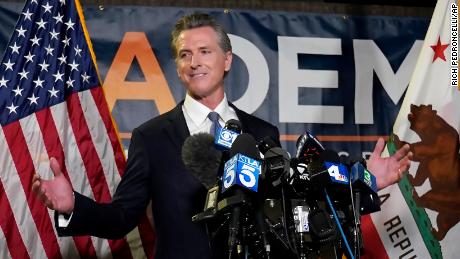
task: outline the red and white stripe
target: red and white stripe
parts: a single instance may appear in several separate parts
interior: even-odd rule
[[[91,237],[58,237],[54,228],[53,211],[47,209],[31,191],[32,177],[37,172],[45,179],[53,177],[49,165],[49,156],[57,158],[65,175],[75,190],[100,202],[110,202],[125,165],[123,154],[110,118],[101,87],[69,96],[66,102],[40,111],[0,129],[0,212],[0,246],[7,249],[0,249],[0,258],[125,258],[152,257],[153,247],[145,247],[148,242],[152,243],[152,229],[148,227],[133,231],[128,237],[135,244],[130,247],[125,239],[114,241]],[[144,248],[139,250],[139,244],[144,244]]]

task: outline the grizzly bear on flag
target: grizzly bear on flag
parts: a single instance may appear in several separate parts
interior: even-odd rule
[[[432,189],[421,196],[413,189],[413,200],[418,206],[438,212],[437,219],[437,230],[433,228],[432,231],[433,236],[438,240],[443,240],[448,231],[460,221],[460,160],[459,149],[460,145],[458,132],[443,119],[437,115],[437,111],[432,109],[432,105],[422,105],[418,106],[411,104],[411,112],[408,116],[410,127],[420,138],[420,142],[409,144],[413,155],[413,161],[420,162],[415,176],[407,175],[409,183],[414,187],[421,186],[428,178]],[[394,143],[399,148],[406,143],[399,140],[398,136],[394,134]]]

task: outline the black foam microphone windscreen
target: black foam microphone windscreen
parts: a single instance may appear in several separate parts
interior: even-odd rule
[[[222,157],[222,152],[218,150],[214,147],[214,136],[207,133],[199,133],[190,136],[185,140],[182,149],[182,159],[186,167],[208,190],[216,184]]]
[[[227,121],[224,127],[235,132],[239,134],[242,132],[242,126],[240,121],[233,119],[231,119]]]

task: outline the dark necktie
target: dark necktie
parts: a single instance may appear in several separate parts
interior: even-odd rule
[[[219,121],[219,114],[216,112],[213,111],[208,114],[208,118],[210,119],[212,123],[210,131],[210,134],[214,136],[216,132],[217,129],[220,128]]]

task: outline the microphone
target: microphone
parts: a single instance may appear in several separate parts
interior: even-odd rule
[[[237,120],[233,119],[229,119],[231,120],[228,120],[223,128],[219,128],[216,132],[214,144],[217,149],[220,150],[224,151],[229,150],[232,146],[233,143],[239,134],[241,134],[241,123]]]
[[[225,192],[234,185],[238,185],[246,189],[257,192],[258,188],[258,180],[261,169],[261,164],[255,140],[252,136],[246,133],[243,133],[237,137],[230,150],[230,159],[225,163],[224,170],[222,188],[222,192]]]
[[[361,156],[357,162],[352,162],[350,168],[351,169],[350,178],[353,190],[353,213],[355,225],[353,233],[355,254],[359,255],[359,251],[363,248],[363,243],[361,231],[361,221],[360,216],[380,210],[380,200],[377,193],[377,188],[375,176],[372,175],[366,168],[366,162]]]
[[[296,144],[296,155],[295,157],[300,161],[304,163],[307,163],[315,159],[318,159],[320,155],[325,149],[318,139],[312,134],[307,131],[306,132],[298,137]]]
[[[360,192],[360,202],[359,206],[360,210],[360,214],[363,215],[378,211],[380,211],[380,200],[377,193],[377,187],[376,180],[375,176],[370,173],[361,162],[355,162],[351,168],[351,174],[350,178],[354,189]]]
[[[320,142],[309,132],[305,132],[297,141],[296,158],[290,161],[295,173],[289,183],[293,187],[294,191],[305,198],[310,208],[310,212],[308,218],[309,229],[312,235],[312,238],[322,244],[329,243],[337,238],[339,232],[345,246],[350,254],[352,253],[340,222],[343,221],[348,222],[350,214],[354,215],[355,227],[353,231],[356,241],[359,237],[359,230],[356,230],[359,226],[355,211],[359,208],[360,193],[351,190],[354,186],[359,184],[352,185],[352,177],[349,173],[348,168],[340,162],[338,154],[334,151],[326,150]],[[325,201],[334,217],[329,217],[328,213],[323,209],[317,206],[320,199]],[[355,170],[358,176],[360,168],[356,167]],[[358,207],[353,204],[353,199],[357,201]],[[324,192],[324,197],[322,198],[317,195]],[[334,193],[332,200],[328,192]],[[336,224],[332,224],[332,219],[334,219]],[[364,172],[362,172],[362,179],[364,179]],[[350,192],[350,195],[346,195],[346,191]],[[359,241],[354,242],[359,246]],[[350,210],[349,201],[352,205]],[[335,209],[336,205],[339,210]]]
[[[222,184],[222,192],[230,193],[229,189],[233,190],[231,193],[235,196],[241,196],[244,204],[246,189],[257,193],[258,183],[258,179],[261,168],[261,163],[257,160],[259,157],[255,139],[250,135],[246,133],[243,133],[236,138],[230,150],[230,160],[225,163]],[[238,232],[239,232],[241,213],[241,204],[235,204],[230,216],[229,226],[228,249],[230,258],[236,244]]]
[[[318,139],[313,135],[307,131],[298,137],[296,144],[296,150],[295,157],[290,161],[292,170],[289,175],[287,182],[293,189],[295,193],[299,194],[300,196],[305,197],[309,195],[308,193],[313,187],[310,181],[313,176],[316,182],[319,176],[321,182],[327,182],[327,178],[325,178],[324,170],[325,170],[324,166],[320,160],[320,155],[325,149]]]
[[[338,156],[337,152],[330,150],[325,149],[320,155],[329,174],[331,183],[336,183],[346,187],[350,186],[349,185],[349,173],[346,166],[340,162],[339,156]]]
[[[356,206],[360,215],[363,215],[378,211],[380,210],[380,200],[377,193],[378,192],[376,180],[375,176],[367,170],[366,160],[363,157],[359,156],[343,163],[347,163],[350,170],[350,180],[354,191],[357,196]]]
[[[289,176],[290,168],[291,163],[290,162],[291,158],[289,153],[283,149],[279,147],[274,147],[267,150],[264,154],[264,168],[265,178],[275,187],[279,185],[283,182],[286,182]]]
[[[290,183],[298,193],[305,195],[305,188],[308,192],[309,187],[312,189],[317,190],[324,187],[329,188],[332,186],[339,187],[333,189],[334,191],[348,189],[349,183],[349,174],[346,166],[340,163],[338,154],[334,151],[325,149],[320,152],[315,159],[312,159],[306,163],[302,163],[302,158],[293,165],[298,177],[292,179]],[[308,186],[306,188],[302,186]]]
[[[345,165],[342,164],[338,155],[335,151],[325,149],[318,139],[312,134],[307,131],[299,137],[296,144],[296,158],[291,163],[298,176],[300,184],[307,184],[313,187],[326,187],[332,184],[341,187],[349,186],[349,173]],[[293,184],[297,179],[293,178],[290,183]]]
[[[242,126],[239,120],[231,119],[227,121],[224,127],[228,129],[238,133],[239,134],[243,133],[242,132]]]
[[[217,185],[218,173],[221,166],[222,152],[217,150],[214,146],[214,137],[207,133],[200,133],[189,136],[184,142],[181,152],[182,160],[185,166],[201,183],[208,191],[207,194],[203,212],[193,216],[191,221],[196,222],[209,219],[214,217],[216,213],[218,196],[219,190],[219,186]]]
[[[186,168],[209,190],[216,184],[222,156],[222,153],[214,147],[214,137],[207,133],[198,133],[188,137],[184,142],[181,154],[182,160]]]
[[[275,141],[271,138],[267,136],[261,140],[257,146],[257,147],[262,154],[264,154],[270,149],[278,146]]]

